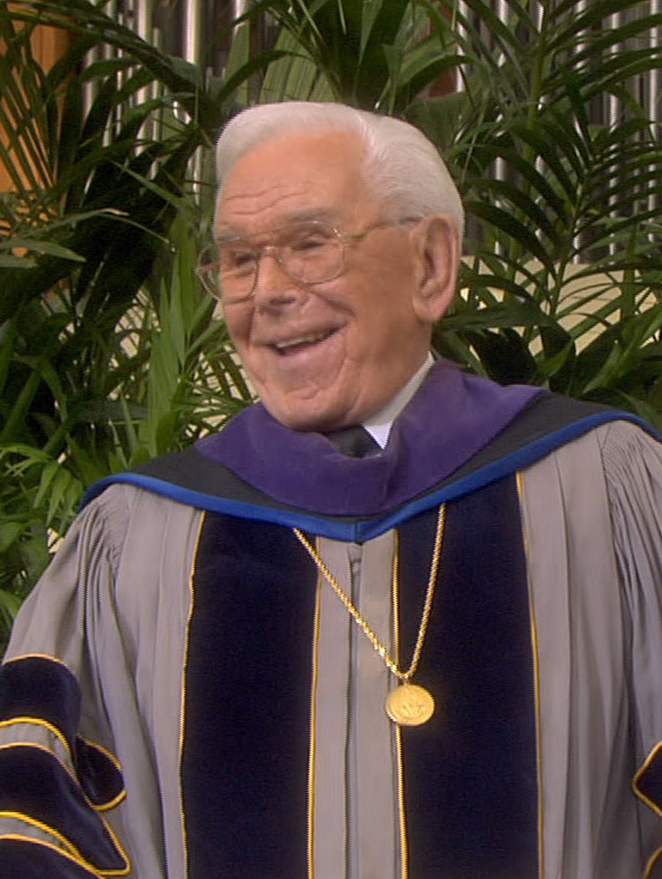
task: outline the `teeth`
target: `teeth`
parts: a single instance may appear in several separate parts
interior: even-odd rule
[[[326,338],[329,334],[327,331],[322,333],[306,335],[285,341],[273,343],[275,348],[280,351],[303,344],[309,344],[318,342]]]

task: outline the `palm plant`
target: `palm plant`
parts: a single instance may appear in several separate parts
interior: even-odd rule
[[[438,14],[433,21],[447,39],[451,28],[463,59],[463,90],[459,98],[419,101],[411,116],[438,136],[442,128],[445,152],[460,182],[472,221],[457,313],[439,328],[436,338],[441,351],[450,352],[500,381],[536,382],[575,396],[607,402],[635,411],[662,426],[660,369],[662,365],[659,298],[662,267],[659,214],[662,203],[662,154],[657,127],[650,117],[655,108],[632,89],[636,78],[651,78],[662,63],[662,44],[650,38],[659,31],[662,17],[648,13],[648,4],[599,0],[590,4],[508,2],[508,18],[501,22],[481,0],[462,3],[465,14],[452,5],[452,21]],[[591,118],[590,109],[603,111],[603,119]],[[460,109],[453,127],[450,112]]]
[[[500,16],[485,0],[357,3],[350,0],[304,0],[289,4],[267,4],[283,28],[278,46],[288,55],[269,66],[260,99],[333,99],[404,116],[419,125],[443,151],[464,196],[469,216],[466,252],[456,309],[434,332],[437,351],[497,380],[540,383],[575,396],[603,401],[636,411],[662,428],[662,361],[660,291],[662,264],[659,215],[662,207],[662,154],[659,125],[653,123],[655,88],[645,100],[635,87],[653,77],[662,64],[662,17],[637,0],[556,1],[508,0],[499,4]],[[428,85],[455,70],[460,90],[431,98]]]
[[[429,24],[432,7],[426,3],[407,0],[373,0],[368,4],[349,0],[300,0],[290,3],[279,0],[268,0],[260,5],[273,16],[280,26],[276,49],[283,55],[271,62],[262,80],[259,101],[306,100],[333,100],[390,114],[406,114],[413,100],[443,76],[456,69],[461,60],[455,51],[455,40],[438,30],[431,30]]]
[[[15,186],[0,199],[0,468],[0,623],[9,616],[49,559],[49,546],[66,531],[83,489],[100,476],[158,452],[185,445],[209,427],[212,409],[217,423],[248,393],[227,350],[223,329],[197,287],[191,265],[198,241],[190,230],[204,226],[212,196],[191,177],[192,157],[211,141],[233,106],[236,88],[262,61],[253,59],[233,76],[203,82],[199,70],[146,44],[85,0],[0,4],[0,37],[5,49],[0,59],[0,124],[7,135],[0,157]],[[50,71],[43,70],[32,54],[30,36],[37,23],[68,28],[72,36],[69,49]],[[83,60],[96,45],[113,45],[118,53],[83,65]]]
[[[197,69],[146,44],[87,0],[27,0],[19,5],[0,2],[0,125],[11,134],[0,160],[13,174],[15,192],[0,199],[0,591],[0,614],[10,615],[48,559],[49,542],[65,531],[84,487],[101,475],[190,442],[249,400],[250,394],[229,350],[224,329],[199,291],[192,271],[197,229],[208,225],[211,195],[200,180],[192,181],[191,158],[208,145],[234,105],[256,100],[333,99],[406,117],[423,128],[445,153],[469,210],[466,252],[456,309],[435,330],[437,352],[498,380],[536,382],[577,396],[613,402],[662,423],[660,212],[662,156],[650,98],[633,90],[633,83],[661,68],[661,18],[636,1],[502,0],[500,19],[485,0],[262,0],[237,22],[226,76],[204,79]],[[29,37],[38,21],[69,29],[71,48],[51,71],[43,71],[31,55]],[[280,26],[274,52],[251,56],[252,16],[268,12]],[[459,90],[433,97],[440,76],[457,78]],[[103,45],[116,49],[83,66],[90,50]],[[612,108],[602,119],[592,111],[606,104]]]

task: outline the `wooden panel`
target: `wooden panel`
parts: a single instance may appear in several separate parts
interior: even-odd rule
[[[45,70],[49,70],[62,54],[67,47],[69,42],[69,32],[60,28],[54,28],[41,25],[36,28],[32,38],[32,44],[33,52],[36,58],[41,64]]]
[[[69,33],[64,30],[40,25],[35,28],[31,40],[32,50],[35,58],[45,70],[49,70],[66,49],[69,41]],[[0,163],[0,191],[6,191],[12,188],[10,178],[4,166]],[[7,143],[7,135],[0,124],[0,138],[3,143]],[[2,51],[2,46],[0,42],[0,51]]]

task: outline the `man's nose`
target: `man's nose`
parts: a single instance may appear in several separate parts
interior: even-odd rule
[[[257,276],[253,295],[256,307],[264,309],[277,308],[296,302],[305,292],[304,285],[291,277],[285,270],[278,259],[275,248],[267,245],[261,252],[257,268]]]

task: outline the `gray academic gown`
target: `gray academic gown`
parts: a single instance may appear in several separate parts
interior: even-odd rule
[[[662,874],[662,812],[646,773],[655,775],[662,734],[662,456],[660,445],[636,426],[617,420],[592,430],[522,470],[517,477],[530,597],[531,643],[536,679],[539,879],[625,879]],[[83,853],[76,843],[21,809],[0,812],[0,844],[28,838],[62,854],[65,876],[129,875],[135,879],[184,879],[187,875],[187,840],[180,777],[189,621],[192,613],[192,575],[203,512],[132,486],[113,485],[86,507],[17,621],[6,659],[11,664],[34,654],[53,657],[73,673],[83,692],[79,736],[122,773],[125,791],[113,786],[111,767],[97,808],[105,854]],[[401,813],[396,732],[382,709],[390,673],[326,583],[319,582],[315,752],[309,756],[312,814],[308,873],[318,879],[404,879],[407,875],[407,827]],[[318,542],[321,555],[381,637],[388,642],[394,530],[359,545],[325,538]],[[70,746],[53,724],[18,717],[0,723],[0,749],[22,743],[52,752],[74,781],[78,770]],[[343,676],[353,682],[342,699],[334,682]]]

